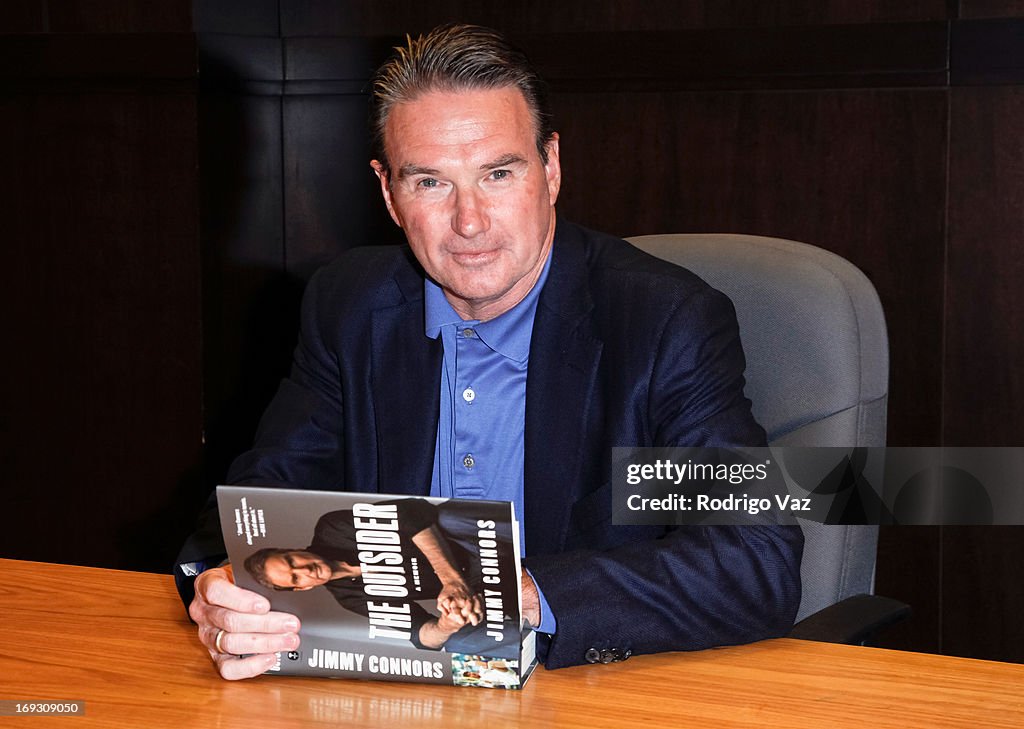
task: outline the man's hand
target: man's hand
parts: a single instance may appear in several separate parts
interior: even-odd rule
[[[429,620],[422,625],[419,632],[419,638],[422,645],[431,649],[440,649],[445,643],[449,637],[464,627],[467,623],[460,613],[456,612],[446,613],[437,618]]]
[[[524,569],[521,578],[522,605],[523,615],[531,627],[535,628],[540,625],[541,620],[540,611],[540,603],[538,591],[532,578]]]
[[[449,543],[436,524],[432,524],[414,535],[412,539],[414,543],[427,558],[436,575],[443,585],[437,599],[437,607],[442,616],[459,616],[463,622],[475,625],[480,623],[483,615],[481,595],[473,591],[467,583],[455,562]]]
[[[475,626],[481,622],[483,614],[481,595],[473,592],[469,586],[459,575],[456,578],[444,583],[442,589],[437,598],[437,607],[442,616],[453,619],[457,616],[461,626],[467,623]]]
[[[230,566],[206,570],[195,579],[195,597],[189,608],[190,617],[197,623],[199,640],[208,650],[221,676],[225,679],[234,680],[256,676],[268,670],[276,663],[276,652],[298,649],[300,621],[294,615],[280,612],[271,612],[269,602],[262,596],[234,585]]]

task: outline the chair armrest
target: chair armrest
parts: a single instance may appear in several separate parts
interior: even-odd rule
[[[863,645],[879,631],[911,615],[911,608],[906,604],[890,598],[873,595],[862,594],[850,597],[810,615],[795,625],[787,637],[823,642]]]

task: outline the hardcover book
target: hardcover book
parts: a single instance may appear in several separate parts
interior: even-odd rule
[[[509,502],[230,486],[218,486],[217,493],[223,533],[236,584],[266,596],[274,609],[300,617],[300,649],[280,654],[270,674],[361,678],[511,689],[521,688],[536,665],[534,634],[521,620],[519,527]]]

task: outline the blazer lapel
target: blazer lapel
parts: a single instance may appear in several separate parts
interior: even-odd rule
[[[587,436],[588,408],[592,406],[602,346],[589,332],[588,315],[593,307],[582,246],[575,236],[560,235],[556,232],[551,270],[539,301],[532,336],[528,374],[525,425],[524,497],[526,549],[528,555],[540,555],[560,551],[566,535],[572,506],[582,495],[583,485],[579,476]]]
[[[395,278],[406,299],[402,304],[372,312],[373,342],[371,382],[377,430],[377,466],[379,489],[385,493],[427,495],[430,489],[439,409],[439,383],[442,352],[441,342],[427,337],[424,332],[422,278],[411,269]]]

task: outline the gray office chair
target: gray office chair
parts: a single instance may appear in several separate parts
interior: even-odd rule
[[[754,415],[767,432],[771,446],[884,446],[888,384],[888,346],[884,316],[876,291],[862,272],[842,257],[810,245],[782,239],[735,234],[670,234],[633,237],[630,242],[651,254],[690,269],[734,301],[747,362],[745,392],[752,402]],[[878,531],[877,526],[828,526],[801,520],[806,542],[801,569],[803,594],[792,637],[861,644],[880,628],[905,617],[910,609],[901,603],[872,595]]]

